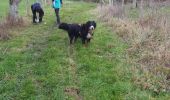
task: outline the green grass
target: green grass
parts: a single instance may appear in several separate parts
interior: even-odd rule
[[[81,92],[78,95],[81,98],[85,100],[120,100],[124,99],[133,100],[148,100],[152,97],[153,98],[160,98],[158,97],[154,97],[150,91],[141,90],[136,88],[131,81],[131,76],[133,72],[130,71],[130,66],[126,61],[126,56],[125,51],[127,47],[109,27],[105,27],[105,24],[97,21],[97,27],[95,31],[95,37],[87,48],[83,47],[80,40],[79,40],[72,46],[69,45],[68,37],[66,32],[58,29],[54,26],[55,18],[53,9],[49,7],[46,7],[44,20],[47,24],[42,23],[38,25],[32,25],[30,17],[30,25],[26,27],[19,30],[13,30],[12,33],[13,35],[11,39],[7,41],[0,41],[0,99],[3,100],[14,99],[19,100],[25,99],[50,100],[54,99],[59,100],[75,100],[77,97],[77,93],[73,92],[74,95],[65,92],[66,89],[77,89]],[[61,10],[61,21],[71,23],[81,23],[85,22],[90,19],[96,20],[95,16],[92,15],[90,11],[96,8],[96,4],[91,3],[77,2],[71,2],[65,1],[62,9]],[[168,98],[168,95],[164,94],[159,97],[164,99]]]
[[[9,2],[7,0],[3,1],[5,0],[0,0],[1,4],[0,2],[0,19],[1,19],[7,14],[8,8],[7,3]]]

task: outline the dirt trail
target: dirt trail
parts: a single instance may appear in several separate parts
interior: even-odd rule
[[[79,87],[78,87],[80,83],[78,78],[77,71],[77,67],[75,55],[76,52],[73,46],[74,45],[70,45],[68,48],[68,57],[69,55],[68,59],[69,67],[68,69],[70,73],[70,78],[72,78],[68,80],[72,80],[70,81],[74,83],[70,83],[74,85],[75,86],[71,86],[65,87],[65,88],[64,92],[68,95],[72,96],[77,100],[82,100],[82,96],[80,94],[81,91],[80,91]]]

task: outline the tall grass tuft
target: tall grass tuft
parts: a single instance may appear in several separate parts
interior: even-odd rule
[[[24,21],[22,17],[20,17],[16,19],[15,20],[12,16],[11,18],[8,14],[8,17],[7,15],[5,19],[4,17],[5,21],[1,22],[0,25],[0,40],[5,40],[10,38],[9,30],[13,28],[21,27],[25,26]]]

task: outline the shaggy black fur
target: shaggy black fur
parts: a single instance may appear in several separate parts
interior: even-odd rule
[[[62,23],[59,25],[59,29],[62,29],[67,31],[69,36],[70,42],[71,45],[74,41],[76,41],[79,36],[82,40],[82,43],[85,44],[89,42],[90,42],[91,39],[93,35],[93,31],[96,27],[96,22],[94,21],[90,21],[86,22],[87,23],[80,25],[82,24],[72,24]]]
[[[72,24],[62,23],[59,25],[59,29],[62,29],[67,31],[68,33],[69,38],[70,40],[70,44],[72,44],[74,39],[75,42],[80,35],[80,32],[81,26],[77,24]]]

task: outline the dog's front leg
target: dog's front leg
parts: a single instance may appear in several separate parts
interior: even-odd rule
[[[87,41],[84,37],[82,40],[82,44],[86,47],[87,47]]]
[[[88,41],[86,39],[85,41],[85,47],[89,46],[88,45]]]
[[[74,44],[76,42],[78,37],[76,36],[74,39]]]
[[[82,38],[82,44],[85,44],[85,40],[86,39]]]
[[[87,39],[87,43],[89,43],[91,39]]]

